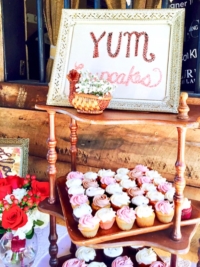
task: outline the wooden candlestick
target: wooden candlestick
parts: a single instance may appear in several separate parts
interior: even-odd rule
[[[180,96],[179,106],[178,108],[178,112],[179,112],[177,117],[179,118],[177,119],[186,120],[189,118],[188,113],[190,109],[189,108],[187,104],[188,94],[189,93],[183,92],[182,92]]]

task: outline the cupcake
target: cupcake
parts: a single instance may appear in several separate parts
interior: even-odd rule
[[[123,189],[123,191],[127,192],[128,188],[132,187],[136,187],[136,185],[135,181],[128,179],[124,179],[126,180],[121,180],[119,184],[120,184],[120,185]]]
[[[66,184],[67,189],[68,189],[73,186],[81,186],[82,184],[82,180],[80,179],[74,178],[76,179],[71,179],[67,180],[65,184]]]
[[[99,209],[96,213],[95,216],[99,219],[100,223],[100,228],[105,229],[105,230],[110,229],[113,225],[113,224],[115,221],[115,217],[116,217],[115,213],[112,208],[101,208],[103,209]]]
[[[105,190],[99,187],[88,187],[90,188],[86,189],[86,194],[91,201],[92,201],[94,196],[99,195],[103,195],[105,191]]]
[[[190,219],[192,214],[192,209],[191,202],[192,201],[188,200],[188,198],[184,198],[181,209],[182,210],[181,213],[181,220],[185,220]]]
[[[136,180],[138,187],[140,187],[145,183],[152,183],[152,179],[150,177],[146,176],[140,176],[142,177],[138,177]]]
[[[144,193],[144,190],[143,190],[138,187],[132,187],[128,188],[126,192],[127,192],[128,195],[131,199],[136,196],[143,195],[144,195],[145,191]]]
[[[143,176],[143,172],[135,170],[135,169],[131,170],[130,170],[128,174],[128,175],[131,180],[135,180],[139,177]]]
[[[136,261],[139,265],[140,266],[146,266],[146,267],[151,265],[153,262],[157,261],[157,256],[155,252],[154,252],[152,248],[144,248],[140,250],[136,253],[135,259],[136,257]]]
[[[153,206],[154,207],[157,202],[160,201],[164,200],[164,196],[160,191],[159,193],[156,189],[156,191],[151,191],[147,192],[146,196],[149,200],[149,204]]]
[[[87,267],[87,264],[82,260],[80,260],[76,258],[71,258],[73,259],[70,259],[66,261],[62,264],[62,267],[70,267],[74,266],[77,267]]]
[[[82,204],[78,206],[73,209],[73,214],[74,218],[78,223],[78,221],[83,215],[87,214],[91,214],[92,212],[92,208],[87,203],[83,203],[85,204]]]
[[[123,188],[117,183],[113,184],[111,184],[107,186],[105,190],[108,195],[110,196],[117,193],[122,193],[123,192]]]
[[[133,267],[134,265],[131,259],[127,256],[122,256],[118,257],[112,262],[111,267]]]
[[[153,210],[152,206],[144,205],[140,206],[139,206],[135,209],[136,215],[136,222],[139,227],[149,227],[154,225],[155,215],[154,211]]]
[[[123,192],[121,193],[117,193],[113,195],[112,195],[110,199],[112,208],[116,211],[124,206],[128,206],[130,202],[130,197],[126,194],[128,193]]]
[[[155,185],[152,183],[143,183],[141,187],[140,187],[143,191],[144,189],[145,194],[146,193],[149,191],[155,191],[157,189]]]
[[[90,187],[99,187],[99,185],[97,181],[92,179],[84,179],[82,182],[84,188],[87,189]]]
[[[129,178],[130,177],[126,174],[122,174],[124,173],[120,174],[121,173],[118,174],[117,174],[114,176],[116,181],[119,183],[121,181],[125,179],[128,180]]]
[[[166,192],[170,190],[172,187],[172,183],[168,182],[164,182],[164,183],[159,184],[157,188],[158,190],[159,191],[164,194],[166,194]]]
[[[114,177],[115,173],[115,172],[109,169],[105,170],[107,169],[100,169],[98,172],[98,177],[101,178],[105,176],[109,176]]]
[[[84,179],[89,179],[96,180],[98,176],[98,174],[94,172],[90,171],[91,172],[86,172],[84,175]]]
[[[94,260],[96,256],[96,254],[95,249],[88,247],[82,246],[78,248],[75,254],[76,258],[79,258],[77,259],[82,260],[88,263]]]
[[[99,228],[99,219],[96,217],[89,214],[85,214],[87,215],[83,215],[79,220],[78,228],[84,237],[89,238],[91,238],[95,236],[96,235]]]
[[[157,217],[160,222],[164,223],[168,223],[172,221],[174,214],[174,209],[172,205],[172,204],[168,203],[170,202],[168,201],[162,200],[164,201],[158,201],[155,205],[155,212]]]
[[[106,189],[107,186],[111,184],[115,184],[116,182],[116,181],[113,177],[109,176],[105,176],[101,178],[100,179],[101,187],[104,189]]]
[[[72,179],[83,179],[84,177],[83,173],[78,171],[72,171],[68,173],[66,177],[67,180]]]
[[[85,188],[84,190],[83,186],[79,185],[81,186],[71,186],[68,190],[68,194],[71,199],[71,197],[72,195],[83,194],[85,193]]]
[[[72,207],[72,209],[77,208],[75,207],[82,205],[80,204],[85,204],[85,203],[89,204],[89,201],[87,196],[83,194],[79,194],[77,195],[73,195],[70,199],[70,203]]]
[[[135,211],[131,208],[127,207],[129,206],[125,206],[123,207],[117,211],[116,218],[116,222],[118,226],[121,230],[130,230],[133,226],[135,219]]]
[[[93,210],[96,211],[102,208],[110,208],[111,205],[110,202],[109,198],[104,194],[102,195],[98,195],[93,198],[92,207]]]
[[[167,191],[164,196],[165,199],[167,200],[171,203],[175,202],[174,201],[175,188],[173,187]]]
[[[159,184],[164,183],[166,182],[166,178],[165,178],[161,176],[159,177],[157,177],[153,179],[153,181],[154,185],[158,186]]]
[[[107,248],[104,248],[103,250],[105,259],[109,264],[110,265],[115,258],[121,256],[123,252],[123,247],[111,247]]]
[[[138,206],[145,205],[149,204],[149,199],[146,197],[142,195],[138,195],[140,196],[133,197],[131,201],[132,204],[137,207]]]
[[[149,171],[148,167],[140,164],[138,165],[136,165],[134,169],[134,170],[142,172],[144,174],[148,171]]]
[[[157,261],[153,262],[150,266],[151,267],[168,267],[168,264],[161,261]]]
[[[121,168],[117,169],[116,173],[119,174],[128,174],[129,173],[129,169],[127,168]]]
[[[98,262],[94,261],[90,263],[86,266],[89,267],[107,267],[105,263],[103,262]]]

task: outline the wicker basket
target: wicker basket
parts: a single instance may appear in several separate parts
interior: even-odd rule
[[[101,97],[89,94],[82,94],[74,93],[74,96],[72,100],[72,105],[78,110],[76,111],[80,113],[95,114],[101,114],[105,108],[107,108],[112,97],[110,94],[103,97]]]

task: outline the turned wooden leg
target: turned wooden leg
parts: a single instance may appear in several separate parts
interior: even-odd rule
[[[170,267],[176,267],[177,265],[177,255],[173,254],[171,254],[170,265]]]
[[[70,146],[71,156],[71,171],[76,171],[76,160],[77,150],[77,146],[76,146],[78,138],[77,137],[77,130],[78,128],[77,123],[75,119],[71,119],[70,128],[71,133],[70,136],[71,148]]]
[[[175,165],[176,169],[176,173],[174,181],[176,191],[174,196],[175,206],[174,226],[173,232],[172,236],[173,240],[177,241],[181,239],[182,235],[181,234],[181,228],[180,224],[181,220],[181,204],[182,206],[184,196],[183,193],[185,186],[185,177],[184,179],[185,164],[184,160],[185,146],[186,128],[184,127],[177,127],[178,135],[178,145],[177,160]]]
[[[50,230],[49,239],[50,243],[49,250],[50,257],[49,264],[51,267],[57,267],[58,265],[58,261],[57,257],[58,251],[57,241],[58,237],[56,230],[56,217],[51,215],[50,216]]]
[[[56,145],[55,134],[55,111],[49,110],[48,109],[49,121],[49,132],[48,145],[48,149],[47,158],[49,165],[47,170],[49,179],[50,186],[50,190],[49,203],[51,204],[55,203],[56,198],[55,193],[55,188],[56,172],[56,168],[55,166],[57,158],[57,154],[55,149]]]

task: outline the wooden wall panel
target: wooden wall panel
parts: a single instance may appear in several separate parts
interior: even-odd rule
[[[147,125],[143,126],[132,126],[128,125],[120,126],[106,126],[91,125],[79,123],[78,136],[78,150],[77,161],[80,166],[88,166],[98,168],[110,168],[115,169],[121,167],[133,167],[138,163],[147,165],[152,168],[162,172],[171,174],[170,180],[174,175],[175,169],[174,165],[176,160],[177,148],[177,136],[176,127]],[[30,156],[38,157],[42,159],[46,159],[47,147],[46,141],[48,137],[48,120],[47,113],[41,111],[0,108],[0,137],[13,137],[30,138]],[[187,133],[186,152],[186,173],[187,184],[200,187],[200,137],[199,130],[188,129]],[[70,162],[69,121],[68,117],[61,114],[56,114],[56,130],[58,159],[59,163]],[[41,164],[38,160],[37,163],[30,163],[29,169],[34,171],[34,167],[41,171]],[[69,170],[59,167],[59,175],[64,174]],[[39,173],[39,177],[43,175],[43,173]]]

